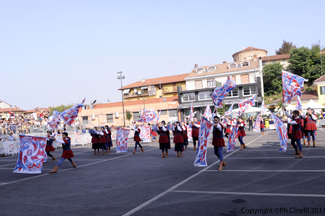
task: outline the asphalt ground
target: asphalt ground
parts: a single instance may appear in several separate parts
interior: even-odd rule
[[[129,141],[129,149],[127,153],[115,153],[115,147],[109,155],[94,155],[90,145],[85,147],[73,147],[76,170],[68,161],[64,161],[56,174],[47,174],[56,165],[58,161],[50,161],[44,164],[43,173],[38,175],[18,174],[12,173],[18,156],[0,157],[0,215],[151,215],[280,215],[325,215],[325,190],[324,186],[325,168],[325,130],[319,129],[316,137],[317,148],[303,146],[304,159],[294,159],[293,150],[289,145],[287,152],[283,153],[278,152],[279,146],[278,138],[275,131],[269,131],[263,136],[259,133],[249,131],[244,139],[247,148],[240,152],[238,141],[233,153],[227,153],[224,147],[224,156],[227,164],[222,171],[217,171],[217,158],[213,152],[213,147],[210,142],[207,154],[208,167],[193,167],[196,151],[192,151],[193,147],[191,142],[187,151],[183,153],[183,158],[175,158],[176,152],[171,148],[168,158],[160,158],[161,152],[158,148],[158,143],[143,144],[145,151],[140,153],[140,148],[133,156],[134,142]],[[63,150],[56,150],[53,154],[58,160]]]

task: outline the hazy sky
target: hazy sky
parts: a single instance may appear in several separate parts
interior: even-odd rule
[[[281,46],[283,39],[291,41],[298,46],[310,46],[320,40],[322,45],[325,46],[325,21],[324,16],[325,1],[230,1],[212,1],[142,0],[117,1],[103,0],[84,0],[72,1],[66,0],[18,1],[0,0],[0,66],[1,90],[0,99],[24,109],[80,102],[85,96],[89,102],[95,99],[101,102],[121,100],[121,93],[117,90],[120,86],[120,82],[117,78],[117,72],[121,70],[126,77],[122,84],[126,85],[142,79],[190,72],[195,64],[206,65],[232,61],[232,54],[246,47],[251,46],[268,50],[268,55],[275,55],[274,50]]]

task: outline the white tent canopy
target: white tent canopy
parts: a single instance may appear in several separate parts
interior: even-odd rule
[[[302,107],[304,111],[305,110],[306,110],[310,107],[312,109],[321,109],[325,108],[325,106],[322,105],[317,103],[311,99],[309,102]]]
[[[249,109],[245,111],[245,113],[260,112],[261,108],[259,107],[250,107]],[[239,107],[238,109],[235,109],[232,111],[237,113],[239,111]]]
[[[290,104],[286,107],[286,110],[295,110],[296,108],[295,107],[297,106]]]

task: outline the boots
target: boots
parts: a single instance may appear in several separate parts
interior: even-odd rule
[[[313,141],[313,147],[316,147],[316,143],[317,142]]]
[[[224,160],[223,160],[222,164],[224,165],[222,166],[226,166],[226,164]]]
[[[177,154],[176,158],[179,157],[179,152],[177,152]]]
[[[183,155],[182,157],[182,152],[180,152],[180,156],[182,159]]]
[[[57,159],[53,156],[52,155],[52,160],[56,160]]]
[[[55,166],[53,170],[48,173],[57,173],[58,167],[59,166]]]
[[[295,151],[296,152],[292,154],[294,155],[299,155],[299,152],[297,148]]]
[[[246,146],[247,145],[243,144],[244,148],[246,148]]]
[[[244,147],[244,145],[241,145],[241,149],[240,150],[242,151]]]
[[[303,139],[304,145],[308,145],[306,143],[306,139]]]
[[[193,151],[195,151],[196,150],[196,146],[194,146]]]
[[[94,155],[96,155],[96,149],[94,152]]]
[[[104,155],[104,151],[103,150],[101,155]]]
[[[141,152],[145,151],[144,150],[142,146],[141,148]]]
[[[187,145],[185,148],[185,151],[187,151]]]
[[[168,151],[166,151],[165,157],[168,158]]]
[[[218,170],[218,171],[222,171],[223,169],[223,164],[221,162]]]
[[[294,158],[298,159],[303,158],[303,156],[302,151],[299,151],[299,155]]]
[[[308,147],[310,147],[310,141],[308,141]]]
[[[76,168],[76,165],[74,161],[71,162],[74,168]]]
[[[262,132],[262,135],[265,135],[265,132]]]
[[[164,152],[163,150],[161,158],[164,158],[165,156]]]
[[[133,154],[135,154],[136,153],[136,149],[134,149]]]

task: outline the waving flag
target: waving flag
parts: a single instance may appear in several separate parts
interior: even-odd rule
[[[303,88],[304,88],[304,81],[308,81],[306,79],[297,75],[284,71],[282,71],[282,89],[283,103],[285,104],[289,104],[291,103],[291,99],[295,96],[297,96],[301,97]]]
[[[265,115],[266,113],[266,108],[264,103],[264,99],[262,102],[261,108],[260,115]]]
[[[229,111],[225,112],[226,117],[227,115],[231,115],[232,113],[234,102],[233,102],[231,106],[228,110]]]
[[[209,105],[207,105],[204,113],[203,116],[207,118],[212,118],[212,113]]]
[[[143,122],[146,123],[153,122],[157,119],[157,115],[155,110],[151,109],[143,109],[143,112],[140,118],[141,119],[137,121],[139,122]]]
[[[48,123],[49,128],[53,129],[57,129],[57,128],[61,121],[61,113],[55,110],[54,110],[52,114],[51,119]]]
[[[244,100],[239,100],[239,110],[237,114],[240,115],[250,108],[250,107],[255,105],[256,93],[255,95],[251,97]]]
[[[228,78],[226,82],[223,86],[215,88],[213,93],[212,95],[212,99],[214,104],[216,108],[223,108],[222,103],[230,91],[236,87],[236,83],[235,82],[231,77],[232,76],[228,76]]]
[[[70,125],[74,122],[75,118],[77,118],[78,114],[78,111],[80,107],[84,106],[85,99],[83,99],[83,101],[79,104],[77,104],[68,109],[63,111],[61,114],[61,118],[64,120],[65,124]]]
[[[261,115],[258,115],[255,122],[253,127],[253,131],[258,132],[260,132],[260,123],[262,120]]]
[[[140,130],[140,135],[139,135],[142,141],[145,142],[151,142],[150,135],[150,126],[139,126],[139,127],[141,131]]]
[[[187,125],[187,131],[188,141],[193,141],[192,134],[192,128]]]
[[[228,141],[227,152],[229,152],[233,151],[236,143],[236,139],[238,134],[238,123],[235,124],[237,125],[234,125],[230,134]]]
[[[301,100],[299,96],[297,96],[297,101],[295,109],[297,110],[301,110],[302,112],[302,105]]]
[[[158,123],[160,118],[161,113],[161,109],[158,114],[158,115],[154,121],[154,123]]]
[[[190,120],[188,121],[193,121],[195,112],[193,112],[193,100],[191,101],[190,114],[187,116],[186,117]]]
[[[46,138],[44,137],[29,136],[23,135],[19,135],[19,153],[17,163],[14,169],[13,173],[35,174],[40,174],[42,171],[44,161],[46,153],[45,152],[46,142]]]
[[[210,132],[211,134],[211,129],[213,125],[212,123],[208,121],[205,117],[202,117],[200,126],[198,142],[197,153],[194,163],[194,166],[198,166],[199,167],[203,166],[207,166],[207,162],[206,157],[208,143]]]
[[[287,146],[287,138],[288,140],[287,130],[286,126],[284,124],[281,119],[279,119],[272,111],[271,113],[272,117],[275,125],[275,127],[277,131],[280,143],[279,153],[280,152],[286,152]]]
[[[128,141],[129,131],[131,130],[122,128],[117,128],[116,133],[116,153],[127,152],[128,148]]]

